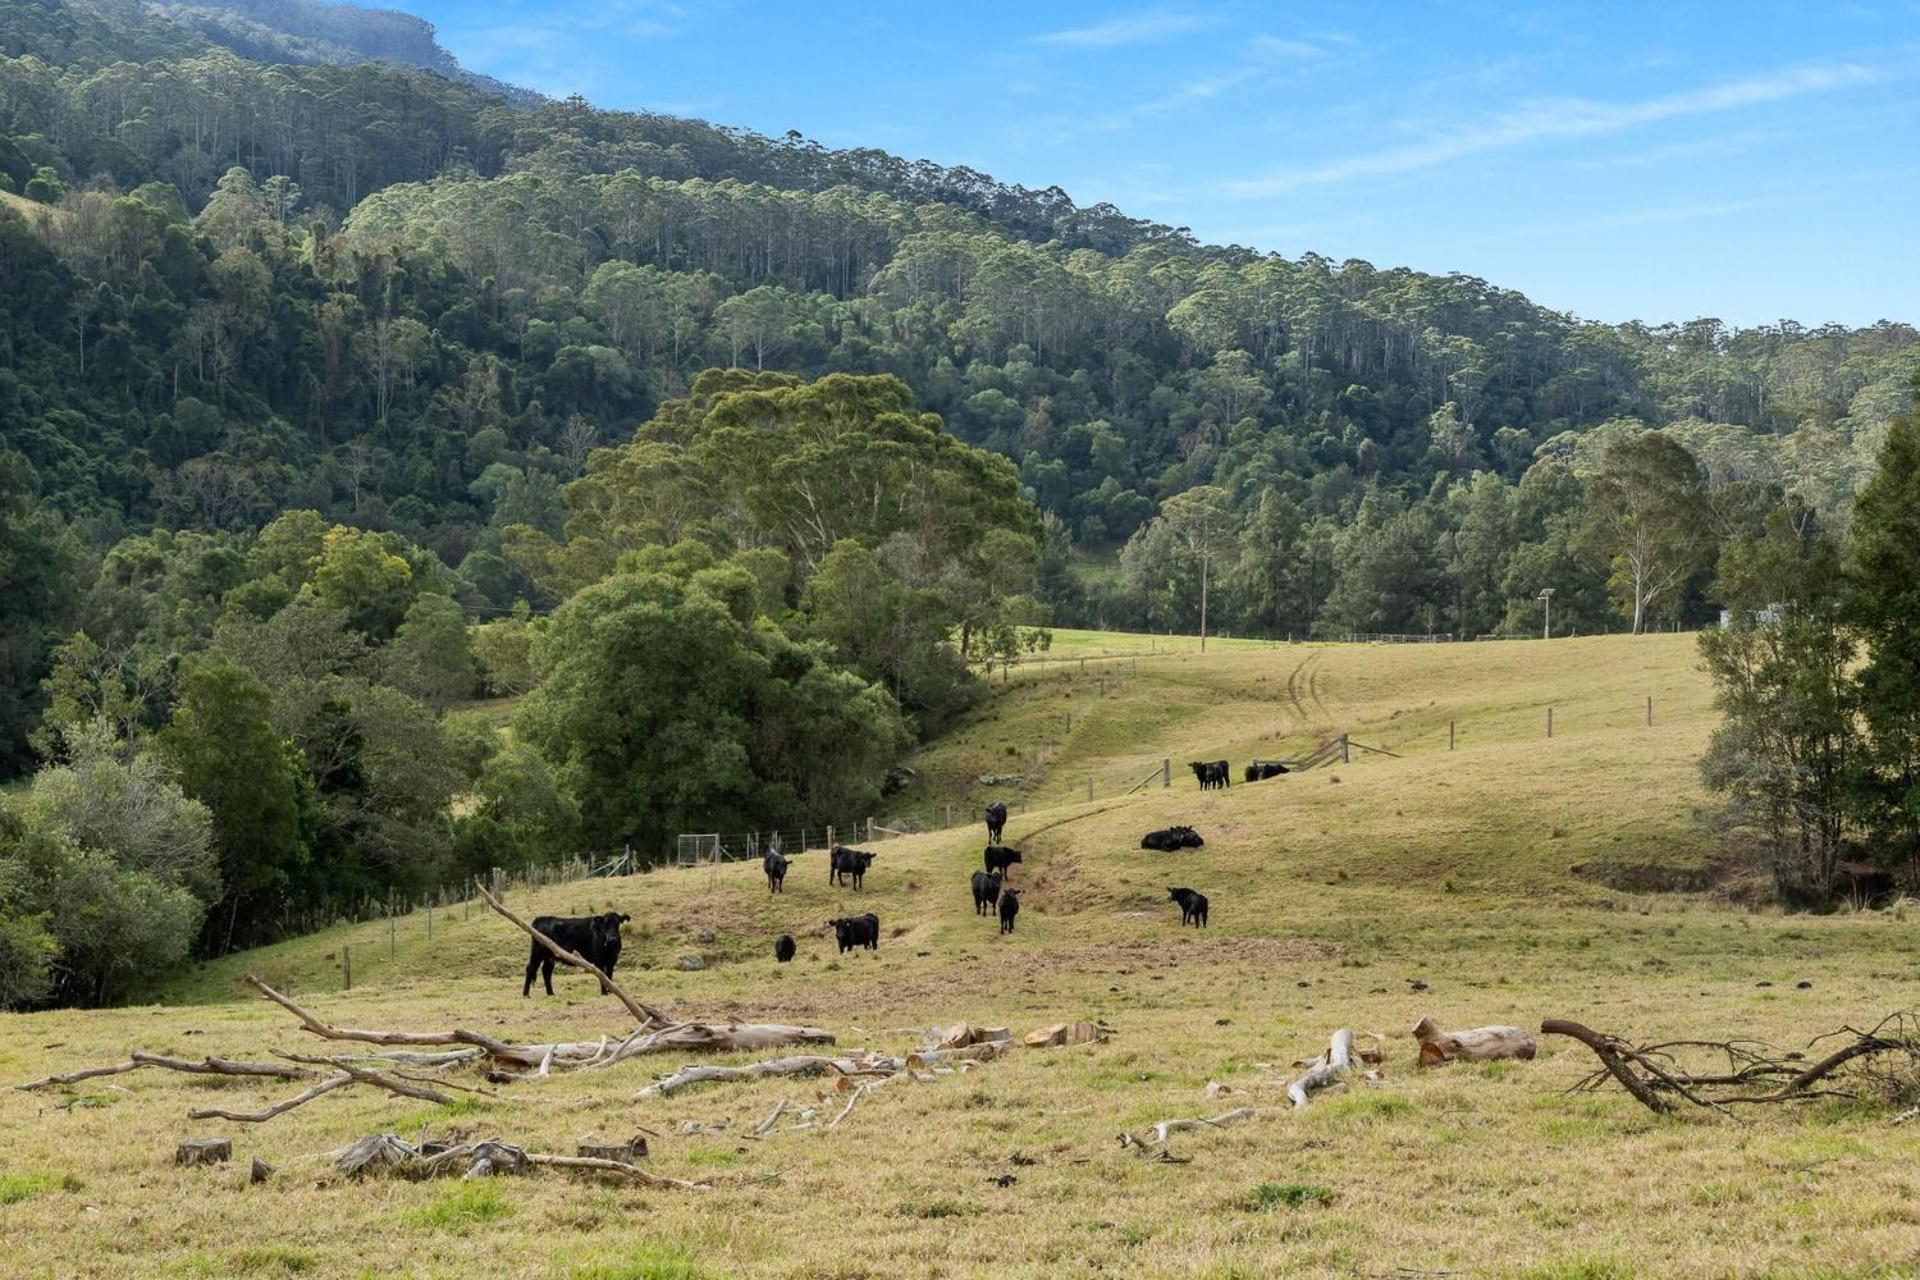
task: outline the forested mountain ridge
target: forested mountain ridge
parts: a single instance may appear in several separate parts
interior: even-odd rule
[[[752,830],[873,814],[914,742],[935,734],[981,694],[968,663],[1046,644],[1048,620],[1257,633],[1531,632],[1550,590],[1556,629],[1639,629],[1708,616],[1721,546],[1842,529],[1895,416],[1910,401],[1920,342],[1909,326],[1594,325],[1467,277],[1198,244],[1186,231],[879,150],[829,149],[665,116],[596,111],[578,99],[515,107],[497,93],[392,61],[341,61],[324,12],[255,62],[162,10],[119,2],[0,6],[0,779],[33,773],[19,801],[0,799],[0,1004],[125,998],[155,970],[299,928],[302,920],[496,867],[630,842],[648,855],[681,830]],[[512,732],[459,707],[479,692],[522,695]]]

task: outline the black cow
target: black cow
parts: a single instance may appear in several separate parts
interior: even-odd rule
[[[1014,923],[1019,910],[1019,894],[1017,890],[1007,888],[1002,890],[998,905],[1001,934],[1009,934],[1014,931]]]
[[[794,939],[789,935],[783,934],[776,941],[774,948],[774,954],[777,962],[782,964],[790,962],[796,955],[796,945]]]
[[[998,873],[977,871],[972,874],[972,892],[977,915],[989,915],[997,903],[1002,892],[1002,876]]]
[[[1211,762],[1190,762],[1190,766],[1200,784],[1202,790],[1227,788],[1230,784],[1230,773],[1228,761],[1222,760]]]
[[[828,925],[834,930],[840,955],[863,945],[868,950],[876,950],[879,933],[879,920],[872,912],[858,917],[846,917],[829,920]]]
[[[1207,926],[1208,906],[1208,897],[1189,888],[1181,887],[1169,887],[1170,899],[1179,903],[1182,911],[1182,925],[1192,924],[1196,927],[1203,928]]]
[[[1168,828],[1150,832],[1141,838],[1140,848],[1172,853],[1180,849],[1204,847],[1204,841],[1192,827],[1177,825]]]
[[[845,883],[843,877],[850,875],[852,879],[852,887],[857,891],[863,887],[863,878],[876,855],[872,852],[860,851],[844,846],[833,846],[830,855],[830,883],[839,886]]]
[[[989,844],[984,851],[984,870],[991,874],[1008,874],[1009,866],[1023,861],[1020,851],[1010,847]]]
[[[570,918],[543,916],[534,918],[532,926],[536,931],[595,965],[609,977],[613,972],[622,946],[621,925],[632,918],[624,914],[609,912],[598,916]],[[528,997],[536,972],[542,975],[547,995],[553,995],[552,977],[557,958],[537,939],[533,939],[523,985],[523,998]],[[603,982],[601,994],[608,994]]]
[[[1005,803],[995,801],[986,805],[985,816],[989,844],[998,845],[1001,841],[1008,813]]]
[[[1267,779],[1286,774],[1290,771],[1284,763],[1277,761],[1255,760],[1249,762],[1244,771],[1244,780],[1249,783]]]
[[[777,852],[769,852],[763,859],[763,867],[767,880],[770,893],[782,893],[784,881],[790,862],[788,858]]]

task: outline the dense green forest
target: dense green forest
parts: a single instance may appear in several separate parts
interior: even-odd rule
[[[1915,329],[1588,324],[1481,280],[1201,244],[1186,232],[938,164],[515,93],[464,74],[413,19],[325,4],[30,3],[0,6],[0,771],[24,796],[0,812],[0,1000],[119,998],[157,963],[261,940],[308,912],[497,865],[632,839],[651,852],[675,830],[773,825],[870,804],[890,765],[978,695],[967,661],[1045,643],[1045,623],[1194,629],[1205,581],[1212,629],[1263,635],[1535,632],[1549,587],[1556,630],[1645,629],[1713,617],[1719,548],[1761,533],[1784,501],[1802,528],[1842,534],[1920,363]],[[510,738],[460,704],[484,693],[524,695]],[[64,931],[59,903],[88,903],[126,936]]]

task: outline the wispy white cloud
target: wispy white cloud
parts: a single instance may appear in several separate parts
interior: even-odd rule
[[[1281,171],[1225,183],[1221,189],[1230,195],[1267,196],[1301,188],[1420,171],[1479,154],[1545,141],[1599,136],[1660,122],[1870,84],[1882,78],[1878,71],[1852,62],[1790,69],[1633,102],[1611,103],[1578,98],[1537,100],[1506,114],[1413,143],[1316,166]]]
[[[1115,18],[1089,26],[1048,32],[1032,37],[1033,43],[1076,48],[1109,48],[1158,43],[1215,25],[1219,20],[1217,15],[1195,12],[1149,11]]]

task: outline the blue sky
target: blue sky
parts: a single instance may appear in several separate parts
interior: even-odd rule
[[[1191,229],[1204,240],[1481,276],[1587,318],[1656,321],[1713,315],[1734,323],[1920,321],[1920,2],[1824,5],[1794,3],[1511,6],[1492,4],[1052,4],[656,3],[651,0],[399,0],[440,27],[442,42],[470,67],[555,95],[578,92],[600,106],[661,110],[779,134],[793,128],[832,146],[867,145],[959,165]]]

